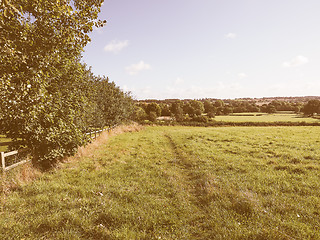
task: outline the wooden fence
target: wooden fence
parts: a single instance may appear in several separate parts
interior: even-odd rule
[[[28,156],[28,149],[20,149],[22,150],[7,152],[0,152],[1,156],[1,161],[2,169],[3,171],[7,171],[13,168],[30,161],[29,157]],[[117,126],[118,125],[115,125],[108,128],[94,131],[85,134],[88,135],[92,139],[96,139],[102,132],[107,130],[109,132]],[[15,156],[15,161],[8,166],[6,166],[6,158],[10,157],[11,159],[13,156]],[[19,159],[24,159],[22,160],[17,162],[16,160],[19,158]]]
[[[91,132],[85,134],[90,136],[88,137],[91,139],[95,139],[105,130],[98,130]]]
[[[28,156],[28,149],[22,149],[20,150],[8,152],[1,152],[1,163],[3,171],[6,171],[18,166],[25,163],[30,161],[29,157]],[[7,158],[10,157],[11,159],[11,163],[13,163],[8,166],[6,166],[6,158]],[[18,157],[20,161],[16,162]],[[13,162],[12,159],[12,158],[14,158]],[[21,160],[22,159],[24,160]],[[7,162],[8,164],[8,161]]]
[[[109,132],[117,126],[118,125],[115,125],[108,128],[105,128],[103,129],[90,132],[86,133],[86,135],[89,135],[89,138],[94,139],[96,139],[102,132],[107,130]]]

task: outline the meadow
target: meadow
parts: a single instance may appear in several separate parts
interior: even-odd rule
[[[277,112],[279,113],[270,114],[257,112],[247,113],[235,113],[228,115],[215,116],[214,120],[218,122],[233,123],[271,123],[297,123],[302,122],[307,123],[320,123],[320,119],[316,118],[306,117],[299,114],[296,114],[289,111]],[[4,152],[8,151],[11,143],[11,140],[3,135],[0,135],[0,151]],[[170,117],[159,117],[160,120],[166,119],[170,119]]]
[[[230,122],[298,122],[315,123],[319,122],[319,119],[317,119],[309,117],[305,117],[299,114],[290,113],[286,112],[280,112],[278,113],[271,114],[263,113],[243,113],[237,114],[237,113],[229,115],[216,116],[214,119],[217,121]]]
[[[173,127],[147,127],[140,132],[129,132],[107,139],[101,138],[96,146],[86,151],[88,153],[70,159],[52,171],[43,174],[30,184],[18,184],[5,195],[1,194],[0,221],[0,239],[74,239],[320,239],[320,180],[320,127],[233,127],[211,128]]]

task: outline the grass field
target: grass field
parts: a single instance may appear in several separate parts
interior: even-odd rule
[[[0,239],[205,239],[320,239],[320,138],[320,127],[234,127],[212,128],[172,127],[149,127],[139,132],[127,133],[114,137],[97,147],[84,157],[64,164],[60,168],[45,174],[31,184],[22,185],[2,200],[0,208]]]
[[[236,114],[225,116],[216,116],[215,119],[216,121],[235,122],[304,122],[308,123],[319,122],[319,119],[310,118],[306,117],[303,117],[299,115],[290,113],[278,113],[272,114],[256,113],[252,113],[244,114],[246,113],[242,113],[240,114]]]

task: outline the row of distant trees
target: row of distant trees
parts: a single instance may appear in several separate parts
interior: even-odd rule
[[[274,113],[278,111],[292,111],[299,114],[301,112],[307,115],[311,115],[314,113],[320,113],[320,100],[311,100],[307,103],[279,101],[275,100],[267,104],[258,105],[253,101],[247,101],[229,100],[225,102],[222,100],[173,100],[157,100],[149,102],[140,101],[136,102],[135,117],[138,120],[148,120],[155,121],[157,117],[166,116],[174,117],[177,121],[192,120],[208,121],[200,116],[206,116],[210,119],[218,115],[228,115],[233,113],[261,112],[266,113]]]
[[[130,96],[122,91],[106,77],[94,76],[90,69],[80,61],[83,49],[90,40],[88,34],[95,27],[101,27],[106,22],[97,19],[103,0],[43,1],[34,0],[22,1],[7,0],[0,2],[0,39],[1,43],[0,52],[0,126],[1,134],[5,134],[14,141],[31,149],[35,160],[45,163],[51,163],[64,156],[73,154],[79,146],[85,144],[88,139],[84,133],[92,128],[99,128],[117,123],[131,114],[132,106],[132,101]]]

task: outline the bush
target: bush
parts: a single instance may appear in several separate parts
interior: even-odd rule
[[[157,120],[157,114],[156,113],[151,111],[148,116],[148,119],[152,122],[156,122]]]
[[[139,121],[139,122],[144,120],[148,118],[148,116],[144,109],[138,106],[135,106],[135,107],[133,115],[133,120],[138,121]]]
[[[194,116],[192,119],[192,121],[204,123],[207,123],[209,119],[207,118],[209,117],[205,116],[201,115],[202,116]]]
[[[210,112],[206,115],[210,118],[215,118],[215,114],[212,112]]]

